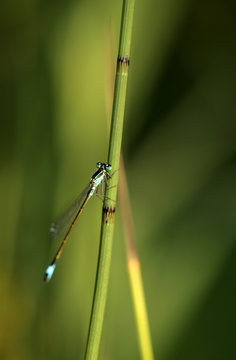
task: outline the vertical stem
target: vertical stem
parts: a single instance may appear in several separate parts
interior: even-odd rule
[[[115,208],[117,195],[118,173],[120,158],[122,138],[125,106],[128,72],[130,61],[130,51],[134,6],[135,0],[124,0],[123,4],[120,37],[119,50],[117,64],[113,104],[108,157],[108,161],[112,166],[115,172],[112,178],[109,182],[109,188],[106,188],[101,227],[100,243],[96,279],[90,323],[85,356],[86,360],[97,359],[98,355],[103,323],[109,278],[111,259],[114,226]]]
[[[145,298],[145,295],[142,278],[141,266],[137,249],[136,244],[134,226],[132,216],[132,211],[129,196],[128,184],[127,183],[125,166],[122,154],[122,151],[121,154],[119,172],[119,178],[118,197],[124,232],[125,242],[126,246],[127,264],[134,309],[136,322],[136,325],[141,357],[144,360],[154,360],[154,355],[152,345],[150,329],[148,320],[148,316]],[[111,80],[112,76],[111,75],[112,71],[111,69],[112,57],[111,50],[112,46],[110,36],[109,39],[107,34],[111,32],[106,31],[106,42],[107,64],[108,70],[106,71],[107,81],[107,98],[106,102],[107,108],[107,113],[111,115],[112,105],[113,83]]]

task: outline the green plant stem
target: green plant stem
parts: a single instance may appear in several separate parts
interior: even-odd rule
[[[101,227],[100,244],[94,294],[85,357],[86,360],[97,359],[98,355],[102,330],[107,293],[109,278],[111,260],[114,225],[115,209],[117,195],[118,173],[120,158],[122,138],[125,106],[127,84],[128,72],[130,61],[130,51],[132,28],[134,8],[135,0],[124,0],[123,3],[119,49],[116,74],[111,124],[108,157],[108,161],[112,166],[115,172],[112,178],[109,182],[109,188],[106,188]]]
[[[132,211],[129,196],[128,183],[127,185],[126,172],[122,152],[121,153],[119,172],[119,177],[118,196],[120,212],[121,213],[125,239],[127,260],[127,265],[134,310],[135,314],[137,332],[141,358],[144,360],[154,360],[154,355],[152,345],[150,329],[148,320],[148,316],[145,298],[145,294],[143,285],[141,267],[138,253],[136,245],[134,226],[132,216]],[[111,38],[107,36],[110,32],[106,31],[106,49],[107,59],[106,69],[109,68],[106,72],[107,80],[107,99],[106,103],[107,107],[107,113],[111,114],[112,107],[113,85],[112,79],[114,75],[112,77],[111,70],[112,56],[111,51],[112,47],[111,42]]]

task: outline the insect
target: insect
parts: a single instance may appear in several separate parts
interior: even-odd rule
[[[107,185],[107,180],[113,176],[109,172],[112,168],[111,164],[99,162],[96,164],[98,169],[96,171],[92,176],[89,183],[86,187],[78,196],[74,202],[64,213],[60,218],[60,219],[52,224],[49,231],[52,236],[58,236],[61,232],[65,232],[63,239],[59,248],[50,265],[48,266],[44,275],[44,281],[47,282],[50,280],[53,274],[56,267],[56,263],[60,257],[64,247],[69,237],[71,231],[77,220],[81,214],[85,206],[88,201],[93,195],[98,193],[99,185],[101,189],[102,194],[103,192],[104,181]]]

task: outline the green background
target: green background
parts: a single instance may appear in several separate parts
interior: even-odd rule
[[[236,7],[234,0],[198,1],[152,0],[136,2],[123,144],[137,243],[141,264],[155,357],[162,360],[235,359],[236,313],[235,309],[236,291],[236,70]],[[14,360],[43,359],[82,359],[84,354],[95,276],[101,217],[101,201],[95,198],[89,202],[71,236],[51,282],[46,285],[41,279],[59,244],[48,239],[48,231],[50,224],[84,187],[95,169],[96,161],[106,161],[108,142],[107,118],[109,97],[109,74],[115,71],[115,57],[117,52],[122,1],[13,1],[1,5],[1,45],[0,68],[1,83],[0,112],[0,359]],[[118,210],[116,219],[115,234],[109,292],[99,359],[139,359],[139,352],[127,270],[123,231]]]

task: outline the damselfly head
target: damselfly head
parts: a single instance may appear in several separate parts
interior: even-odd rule
[[[105,169],[106,167],[107,170],[111,170],[112,168],[113,167],[109,164],[104,163],[100,162],[97,162],[96,166],[98,167],[96,168],[100,168],[103,167]]]
[[[105,165],[107,170],[112,170],[112,165],[108,164]]]

